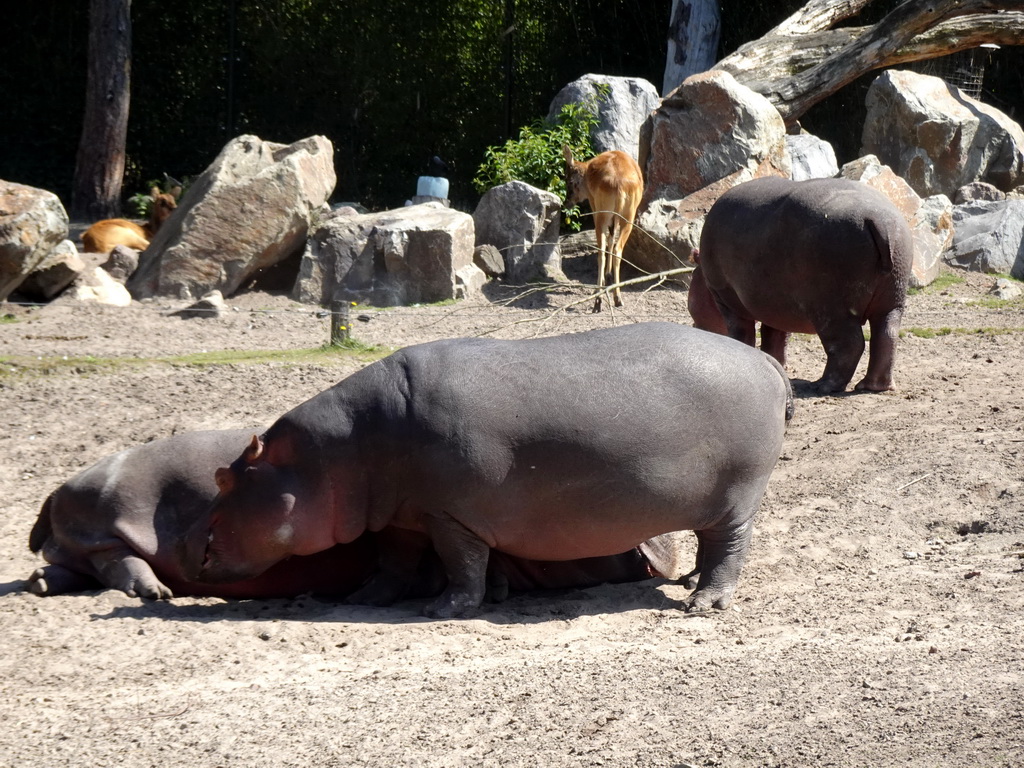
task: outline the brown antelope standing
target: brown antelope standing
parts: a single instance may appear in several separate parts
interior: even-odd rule
[[[181,186],[176,186],[167,193],[160,192],[159,188],[154,186],[151,190],[150,196],[152,200],[149,221],[142,226],[126,219],[108,219],[99,221],[90,226],[81,236],[85,251],[92,253],[107,253],[120,244],[139,251],[146,249],[156,232],[176,207],[176,202],[181,193]]]
[[[643,179],[640,167],[629,154],[617,150],[607,151],[586,162],[575,161],[569,146],[563,146],[563,153],[566,163],[566,205],[574,205],[588,199],[594,216],[597,245],[599,255],[598,284],[601,289],[605,288],[607,276],[612,276],[614,285],[619,283],[623,248],[632,230],[634,217],[643,193]],[[613,300],[616,307],[622,306],[620,290],[617,286],[613,291]],[[594,313],[601,311],[602,295],[598,294],[593,309]]]

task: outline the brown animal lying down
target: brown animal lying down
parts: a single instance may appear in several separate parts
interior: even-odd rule
[[[183,533],[208,509],[217,493],[214,470],[232,461],[251,438],[253,429],[187,433],[130,448],[102,460],[61,485],[46,499],[30,535],[29,546],[50,564],[37,569],[28,579],[27,590],[42,596],[106,587],[121,590],[130,595],[157,599],[188,595],[233,598],[277,598],[309,593],[342,598],[363,585],[377,568],[376,535],[368,532],[355,541],[308,556],[293,556],[252,579],[228,583],[199,583],[185,578],[178,551]],[[680,538],[671,533],[620,555],[559,562],[539,562],[493,553],[491,577],[491,598],[501,599],[508,589],[565,588],[640,580],[660,576],[676,577]],[[435,596],[445,587],[443,573],[437,560],[428,560],[409,597]]]
[[[95,222],[81,236],[84,250],[89,253],[108,253],[119,244],[138,251],[145,250],[156,233],[176,208],[178,198],[182,191],[180,186],[176,186],[166,193],[162,193],[156,186],[152,188],[150,194],[152,201],[148,223],[141,225],[126,219],[106,219]]]

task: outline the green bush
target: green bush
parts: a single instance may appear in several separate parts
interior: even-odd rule
[[[607,94],[609,88],[605,85],[597,94],[582,102],[571,103],[563,106],[555,121],[538,120],[520,130],[519,139],[507,141],[504,145],[489,147],[473,181],[474,186],[480,195],[493,187],[515,180],[522,181],[532,186],[554,193],[564,201],[566,191],[564,175],[565,167],[562,148],[565,144],[570,147],[576,159],[585,160],[593,157],[594,153],[590,137],[591,130],[598,124],[597,105]],[[571,229],[579,229],[578,207],[563,210],[563,220]]]

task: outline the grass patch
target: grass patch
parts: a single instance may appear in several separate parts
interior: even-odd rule
[[[990,327],[976,328],[952,327],[932,328],[912,327],[901,330],[900,336],[915,336],[921,338],[932,338],[950,335],[966,336],[973,335],[1004,335],[1024,332],[1024,327],[1006,327],[1000,328]]]
[[[992,309],[1000,309],[1008,307],[1020,307],[1024,302],[1021,298],[1007,299],[1001,299],[994,296],[964,302],[964,306]]]
[[[14,315],[10,313],[6,313],[0,316],[0,324],[12,324],[18,322],[18,318]]]
[[[199,367],[225,365],[251,365],[275,363],[284,365],[321,364],[341,359],[355,359],[365,362],[372,362],[389,354],[393,350],[350,339],[346,344],[336,346],[326,345],[317,348],[282,350],[232,350],[192,353],[186,355],[145,358],[115,357],[111,358],[54,356],[45,357],[15,356],[0,357],[0,380],[18,375],[51,375],[63,373],[82,374],[134,369],[150,365],[171,365]]]
[[[915,287],[908,289],[908,295],[916,295],[926,292],[933,293],[940,292],[954,285],[961,284],[965,282],[964,278],[954,273],[943,272],[933,282],[923,288]]]

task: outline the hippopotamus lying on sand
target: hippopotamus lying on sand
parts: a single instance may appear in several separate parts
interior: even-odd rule
[[[779,454],[793,399],[788,380],[776,360],[731,339],[671,323],[651,323],[526,341],[456,339],[411,346],[367,367],[285,414],[216,477],[220,492],[212,508],[188,535],[186,572],[190,579],[213,582],[253,577],[290,554],[308,555],[357,538],[366,531],[380,532],[381,570],[352,600],[386,605],[399,593],[416,561],[416,549],[433,545],[447,574],[448,587],[425,613],[438,618],[462,615],[481,604],[490,550],[531,560],[561,560],[618,554],[669,531],[696,530],[698,538],[697,586],[686,607],[697,610],[728,605],[748,550],[753,517]],[[250,536],[231,535],[244,525]]]
[[[197,582],[184,576],[179,547],[183,535],[208,509],[217,494],[214,471],[235,458],[248,441],[253,430],[193,431],[128,449],[105,458],[60,486],[46,499],[30,535],[30,549],[41,553],[50,564],[36,570],[29,578],[28,590],[40,595],[52,595],[106,586],[136,596],[158,599],[185,595],[249,598],[290,597],[305,593],[343,597],[366,583],[376,567],[377,553],[373,534],[368,533],[347,544],[340,544],[308,556],[286,558],[255,577],[226,583]],[[503,556],[495,559],[489,579],[491,597],[500,597],[509,589],[587,587],[607,582],[631,581],[679,573],[680,538],[665,535],[621,554],[600,558],[548,563]],[[424,563],[409,591],[409,596],[434,596],[444,588],[444,577],[435,558]],[[243,520],[238,535],[249,535]]]
[[[701,234],[698,264],[689,289],[688,305],[697,328],[727,334],[753,346],[755,339],[755,322],[761,321],[761,348],[785,366],[785,341],[790,332],[818,334],[828,359],[817,388],[824,392],[843,391],[852,378],[864,350],[863,324],[868,321],[871,333],[869,365],[865,377],[855,386],[859,390],[892,390],[895,349],[905,303],[913,253],[912,234],[903,216],[883,194],[861,183],[840,179],[819,179],[796,182],[779,178],[761,178],[735,186],[719,198],[709,211]]]

